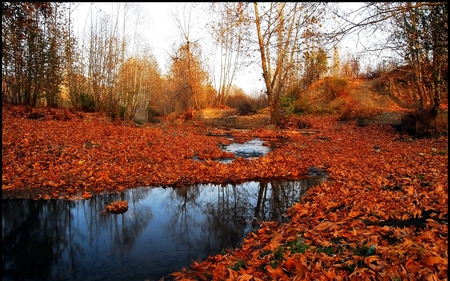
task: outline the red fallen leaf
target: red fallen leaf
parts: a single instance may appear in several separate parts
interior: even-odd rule
[[[337,224],[334,223],[329,221],[326,221],[321,223],[315,227],[315,230],[320,231],[322,231],[331,227]]]
[[[368,266],[370,266],[373,261],[381,260],[380,259],[380,257],[376,255],[371,255],[373,256],[369,256],[365,258],[364,259],[364,263]]]
[[[92,194],[87,192],[85,192],[82,194],[82,198],[86,199],[90,199],[92,196]]]
[[[325,275],[327,278],[327,280],[336,280],[337,275],[334,269],[332,268],[330,268],[325,274]]]
[[[255,276],[248,274],[244,274],[237,280],[242,281],[249,281]]]
[[[421,264],[427,266],[433,266],[439,264],[448,264],[448,260],[437,256],[427,256],[429,257],[425,257],[422,259],[420,261]]]
[[[296,276],[300,278],[304,278],[306,275],[308,271],[308,268],[300,260],[293,258],[288,258],[284,264],[284,268],[289,271],[291,271],[295,266],[296,272]]]
[[[411,258],[407,260],[405,264],[406,269],[409,269],[407,270],[414,273],[417,272],[421,269],[420,264],[420,263],[416,261],[412,258]]]
[[[126,212],[128,209],[128,202],[126,201],[117,201],[110,204],[106,205],[106,210],[111,213],[121,214]]]
[[[281,267],[277,267],[276,269],[273,269],[272,266],[268,265],[265,267],[271,277],[276,280],[284,280],[282,279],[287,278],[287,276],[283,271]]]
[[[293,258],[289,258],[289,260],[288,258],[284,264],[284,267],[289,271],[293,268],[295,267],[295,262],[296,262]]]

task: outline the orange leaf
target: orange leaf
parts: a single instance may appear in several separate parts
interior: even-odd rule
[[[85,192],[82,194],[82,198],[86,199],[90,199],[92,196],[92,194],[87,192]]]
[[[325,273],[325,275],[327,278],[327,280],[335,280],[337,276],[335,270],[331,268]]]
[[[253,275],[248,274],[244,274],[237,280],[242,281],[248,281],[252,279],[253,277]]]
[[[269,265],[268,266],[267,264],[266,269],[271,277],[274,279],[280,280],[278,279],[281,278],[285,278],[287,277],[284,273],[281,267],[276,267],[278,268],[274,269]]]
[[[297,276],[301,278],[304,278],[308,272],[308,270],[307,266],[300,261],[296,261],[295,263],[297,272]]]
[[[364,259],[364,263],[369,266],[370,266],[370,264],[374,261],[380,260],[380,257],[376,255],[371,255],[373,256],[369,256],[365,258]]]
[[[419,262],[422,264],[426,266],[433,266],[439,264],[448,264],[448,260],[437,256],[431,257],[433,256],[427,256],[429,257],[425,257]]]
[[[335,225],[335,223],[328,221],[326,221],[321,223],[315,227],[315,230],[320,231],[326,230],[327,229],[334,225]]]
[[[286,268],[289,272],[294,266],[295,268],[295,260],[292,258],[288,258],[284,264],[284,268]]]

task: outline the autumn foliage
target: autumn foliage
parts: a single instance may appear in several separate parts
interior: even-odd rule
[[[138,127],[128,124],[114,124],[94,113],[80,113],[54,109],[36,109],[2,105],[2,198],[87,199],[94,194],[106,192],[117,192],[140,186],[178,186],[197,183],[222,183],[274,178],[297,179],[307,174],[308,166],[323,167],[330,177],[327,181],[309,190],[299,203],[291,207],[286,215],[290,218],[289,223],[263,222],[257,232],[249,232],[240,248],[225,251],[202,261],[193,261],[192,266],[172,274],[178,280],[448,280],[448,137],[413,139],[402,136],[389,125],[356,126],[354,121],[339,123],[336,117],[302,117],[302,124],[308,124],[307,134],[299,130],[276,130],[224,131],[205,127],[199,122],[190,121],[177,126],[166,122]],[[258,137],[264,140],[283,139],[269,155],[251,160],[238,158],[228,165],[214,160],[229,157],[220,147],[231,142],[225,134],[232,134],[236,141],[243,141]],[[45,113],[36,119],[26,117],[37,112]]]
[[[128,209],[128,202],[126,201],[116,201],[106,205],[106,212],[116,214],[120,214],[125,213]]]

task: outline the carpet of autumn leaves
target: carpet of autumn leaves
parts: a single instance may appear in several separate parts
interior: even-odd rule
[[[177,186],[196,183],[222,183],[275,178],[296,179],[306,174],[309,166],[323,167],[330,177],[327,181],[309,190],[300,202],[289,209],[287,215],[290,219],[288,223],[263,222],[257,232],[250,232],[240,247],[208,258],[203,261],[194,261],[191,266],[172,274],[178,280],[448,280],[448,137],[419,139],[403,138],[388,125],[355,126],[355,122],[339,123],[335,117],[301,117],[302,122],[310,124],[308,134],[285,130],[222,131],[205,127],[199,122],[191,122],[176,126],[168,123],[152,124],[140,127],[109,122],[97,115],[49,108],[36,109],[2,105],[2,198],[87,199],[94,193],[118,192],[139,186]],[[259,137],[264,140],[282,138],[275,149],[265,156],[251,160],[238,158],[228,165],[213,160],[231,156],[219,148],[231,142],[224,134],[232,134],[237,142]],[[43,112],[39,119],[26,118],[37,111]],[[203,161],[192,160],[195,156]]]

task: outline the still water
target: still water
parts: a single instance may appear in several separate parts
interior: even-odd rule
[[[237,247],[249,231],[255,230],[260,220],[283,221],[286,209],[294,204],[311,187],[320,183],[326,177],[310,177],[297,181],[248,182],[236,185],[198,185],[175,188],[137,188],[118,194],[97,195],[88,200],[71,201],[55,200],[2,200],[2,280],[128,280],[156,280],[184,267],[188,267],[193,260],[205,259],[210,255],[221,253],[224,249]],[[128,200],[129,210],[123,214],[103,214],[105,205],[118,200]]]

